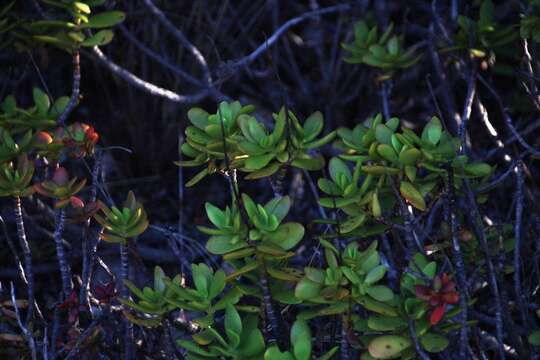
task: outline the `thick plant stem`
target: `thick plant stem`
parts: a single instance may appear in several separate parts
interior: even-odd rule
[[[127,287],[124,283],[124,280],[129,280],[129,250],[127,244],[120,244],[121,266],[121,284],[120,288],[121,296],[125,299],[129,297],[129,291]],[[124,360],[130,360],[134,358],[133,353],[133,327],[130,321],[126,318],[124,318],[125,333],[124,334]]]
[[[62,284],[62,291],[64,299],[67,299],[70,295],[72,289],[71,276],[71,272],[70,268],[69,263],[67,259],[62,241],[62,237],[64,229],[65,221],[65,209],[61,208],[56,211],[56,223],[54,235],[54,239],[56,247],[57,256],[59,264],[61,274]]]
[[[460,290],[460,297],[459,301],[462,311],[460,315],[461,319],[459,354],[460,358],[466,359],[466,352],[468,341],[467,310],[467,285],[464,262],[457,230],[456,205],[454,186],[454,175],[452,167],[448,165],[447,169],[448,175],[447,187],[448,205],[448,220],[451,236],[453,255],[455,263],[457,280]]]
[[[288,334],[288,332],[284,327],[283,323],[278,313],[274,310],[274,305],[270,291],[268,278],[267,276],[266,267],[263,259],[259,257],[258,259],[260,264],[261,276],[260,282],[263,295],[263,305],[271,338],[267,340],[270,343],[275,342],[282,351],[289,348],[289,344],[288,343],[283,335]]]
[[[348,338],[350,314],[348,311],[347,313],[342,316],[341,323],[341,332],[340,355],[340,359],[343,360],[348,360],[351,358],[350,355],[350,348]]]
[[[28,309],[26,323],[28,324],[32,319],[34,307],[34,279],[32,259],[31,253],[28,241],[27,241],[22,212],[21,198],[17,196],[15,199],[15,206],[14,210],[17,229],[17,233],[20,245],[23,251],[25,266],[25,270],[24,270],[27,283]]]

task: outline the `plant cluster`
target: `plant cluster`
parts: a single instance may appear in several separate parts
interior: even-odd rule
[[[411,118],[392,104],[391,91],[403,73],[419,71],[425,43],[406,46],[404,33],[391,23],[366,16],[350,29],[354,41],[341,44],[349,71],[360,69],[381,85],[381,108],[355,112],[352,118],[337,124],[331,106],[305,115],[285,97],[267,113],[263,101],[231,100],[216,83],[203,55],[151,0],[141,2],[197,61],[207,82],[201,82],[134,40],[126,27],[123,32],[139,49],[215,98],[216,110],[191,107],[187,112],[178,161],[179,181],[194,167],[197,172],[177,190],[182,204],[192,205],[183,188],[206,186],[215,180],[225,180],[228,191],[221,197],[208,185],[202,216],[193,208],[193,224],[180,220],[175,229],[159,224],[160,209],[154,213],[130,190],[120,206],[101,174],[112,162],[95,128],[72,111],[80,104],[81,54],[93,54],[110,69],[144,90],[163,97],[172,95],[115,64],[98,48],[113,41],[113,28],[127,16],[105,0],[35,0],[36,14],[29,16],[24,6],[14,1],[0,7],[0,50],[7,48],[23,53],[57,48],[72,55],[72,94],[53,99],[47,87],[32,87],[31,96],[6,95],[0,103],[0,197],[10,198],[9,213],[17,233],[15,244],[1,215],[6,241],[25,295],[11,282],[9,300],[0,281],[0,356],[4,342],[22,358],[71,359],[95,356],[138,358],[265,360],[397,359],[464,358],[496,356],[500,358],[532,358],[540,345],[540,331],[532,310],[540,317],[540,305],[535,302],[539,279],[538,244],[528,240],[526,249],[537,251],[526,260],[523,242],[531,237],[524,229],[525,198],[534,199],[536,192],[524,188],[530,165],[540,154],[519,132],[534,131],[516,127],[486,73],[500,56],[512,62],[512,52],[523,46],[527,96],[540,108],[533,64],[527,41],[540,42],[539,1],[523,2],[520,21],[501,22],[492,0],[475,1],[472,12],[461,15],[454,9],[454,32],[431,37],[430,52],[435,71],[444,72],[439,57],[445,56],[466,83],[467,94],[460,115],[446,90],[445,74],[439,74],[437,88],[427,81],[435,110]],[[60,279],[58,288],[45,282],[36,267],[36,257],[43,256],[35,229],[44,221],[54,250],[54,280]],[[496,216],[486,213],[494,189],[513,174],[515,179],[514,211],[498,211]],[[477,150],[469,130],[473,105],[491,133],[498,148],[491,153]],[[504,143],[490,121],[479,84],[497,100],[505,127],[513,137]],[[285,31],[281,28],[262,47],[231,65],[232,70],[247,67]],[[527,151],[503,153],[509,168],[499,173],[493,160],[514,141]],[[336,32],[331,69],[338,68],[340,32]],[[288,194],[274,184],[293,176]],[[144,253],[151,254],[153,273],[146,275]],[[523,278],[523,261],[534,265],[533,275]],[[303,198],[303,184],[310,185],[313,204]],[[289,27],[323,12],[314,12],[287,23]],[[304,43],[302,37],[291,32],[284,42]],[[437,16],[430,27],[447,28]],[[179,262],[170,267],[160,261],[170,257]],[[466,77],[460,70],[470,63],[473,67]],[[164,239],[172,252],[160,250]],[[444,99],[444,113],[439,107],[439,97]],[[526,229],[539,226],[536,218]],[[186,256],[193,247],[197,256]],[[379,34],[382,23],[390,24]]]

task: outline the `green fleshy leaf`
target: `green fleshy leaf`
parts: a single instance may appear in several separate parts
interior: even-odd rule
[[[281,224],[276,231],[273,232],[268,235],[268,239],[273,243],[279,246],[284,250],[289,250],[295,247],[302,239],[304,235],[305,231],[304,227],[300,223],[292,222],[288,222],[290,223]]]
[[[447,348],[449,344],[449,340],[445,336],[433,333],[427,333],[420,338],[421,346],[427,351],[433,353],[441,352]]]
[[[309,360],[311,355],[311,331],[309,327],[306,322],[301,320],[296,320],[291,329],[291,342],[293,345],[293,350],[296,360]]]
[[[426,208],[425,200],[421,194],[412,183],[406,181],[402,181],[400,185],[400,192],[403,197],[416,208],[422,211],[424,211]]]
[[[125,18],[125,13],[118,11],[108,11],[89,17],[88,22],[82,24],[80,27],[84,29],[89,28],[109,28],[122,22]]]
[[[378,301],[383,302],[389,301],[393,299],[394,295],[391,289],[386,286],[382,285],[377,285],[375,286],[371,286],[366,289],[366,292],[373,298]]]

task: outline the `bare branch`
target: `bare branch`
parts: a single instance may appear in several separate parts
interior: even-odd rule
[[[126,69],[118,65],[111,60],[96,46],[93,48],[92,52],[102,64],[106,66],[111,71],[132,85],[152,95],[161,97],[177,103],[194,103],[199,101],[209,95],[211,89],[204,89],[192,95],[182,95],[167,89],[162,88],[146,81],[138,77]]]

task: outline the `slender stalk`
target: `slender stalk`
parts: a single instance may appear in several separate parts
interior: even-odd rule
[[[275,342],[282,351],[289,348],[289,344],[284,335],[288,333],[279,315],[274,308],[274,303],[271,296],[265,263],[263,258],[259,257],[258,258],[260,264],[261,276],[260,283],[263,294],[263,304],[266,317],[268,321],[268,328],[271,338],[268,340],[270,343]]]
[[[523,164],[520,160],[516,167],[516,207],[514,233],[515,241],[513,262],[514,264],[514,272],[513,277],[516,300],[517,305],[523,326],[527,327],[528,321],[528,316],[526,307],[523,300],[523,294],[521,286],[521,253],[522,239],[521,234],[523,211],[524,200],[523,187],[524,183],[523,168]]]
[[[129,280],[129,250],[127,244],[120,244],[121,266],[121,284],[120,288],[121,296],[126,299],[129,297],[129,291],[127,287],[124,283],[124,280]],[[130,321],[126,318],[124,318],[124,324],[125,328],[124,337],[124,359],[129,360],[134,359],[133,348],[133,327]]]
[[[462,152],[465,152],[466,144],[466,133],[467,125],[471,115],[472,109],[472,105],[475,97],[476,89],[476,72],[474,66],[470,74],[468,81],[467,93],[463,110],[461,118],[461,122],[458,131],[458,136],[460,139],[462,146]]]
[[[27,341],[29,346],[32,360],[36,360],[37,356],[35,340],[30,330],[22,322],[15,294],[15,289],[12,282],[11,285],[11,299],[13,306],[15,310],[16,318],[18,325]]]
[[[184,219],[184,176],[183,169],[180,165],[178,168],[178,205],[179,203],[178,213],[177,232],[181,238],[184,233],[184,227],[183,223]],[[180,250],[177,243],[175,237],[168,236],[170,246],[179,262],[181,276],[184,277],[185,273],[184,263],[182,255],[180,254],[184,252],[184,244],[182,241]],[[184,138],[180,130],[179,137],[179,143],[180,145],[184,143]],[[179,156],[180,156],[179,160],[182,161],[182,154],[180,151]]]
[[[14,259],[14,263],[16,264],[17,270],[16,272],[23,281],[23,282],[27,283],[25,272],[21,261],[14,243],[11,238],[7,229],[4,219],[0,215],[0,222],[2,226],[4,237]],[[0,285],[0,297],[2,294],[3,289]]]
[[[95,248],[92,243],[95,233],[91,228],[91,218],[88,218],[85,223],[82,240],[82,282],[79,295],[79,301],[82,306],[88,304],[88,299],[90,283],[91,269],[93,261],[93,249]],[[101,167],[101,155],[95,155],[94,165],[92,171],[92,180],[90,202],[96,202],[97,190],[99,178],[99,174]]]
[[[398,201],[401,214],[404,221],[405,233],[405,240],[407,248],[407,258],[409,258],[411,254],[415,249],[422,253],[424,253],[423,249],[420,245],[415,239],[414,228],[413,229],[414,220],[411,213],[408,209],[406,204],[398,190],[397,183],[393,178],[391,182],[393,191]]]
[[[27,285],[28,307],[26,323],[28,324],[31,320],[33,315],[35,298],[34,291],[34,279],[32,259],[31,253],[28,241],[27,241],[22,212],[21,198],[18,195],[15,199],[15,205],[14,210],[17,229],[17,233],[20,245],[23,251],[25,266],[25,271],[24,269]]]
[[[65,360],[73,359],[74,357],[78,355],[81,350],[81,346],[85,340],[86,340],[93,334],[95,329],[97,328],[107,312],[103,312],[100,316],[93,320],[91,323],[78,338],[74,346],[70,351],[65,358]]]
[[[49,354],[51,358],[51,359],[55,359],[56,355],[56,346],[60,329],[60,312],[59,307],[55,306],[54,310],[52,326],[51,335],[51,342],[50,340],[51,348]],[[60,298],[58,302],[61,302],[62,295]]]
[[[64,126],[67,118],[77,104],[80,92],[81,71],[80,66],[80,55],[79,51],[75,51],[72,56],[73,66],[73,72],[72,93],[69,101],[66,107],[59,117],[57,121],[60,126]]]
[[[341,335],[340,352],[340,356],[341,360],[350,360],[350,347],[349,343],[348,338],[351,310],[351,304],[349,300],[349,308],[347,312],[342,316],[341,323]]]
[[[456,270],[457,281],[460,289],[460,297],[459,301],[462,312],[460,313],[461,323],[460,335],[459,354],[460,358],[465,359],[468,340],[467,311],[467,283],[466,279],[465,266],[461,249],[457,228],[458,227],[456,215],[456,202],[454,188],[454,176],[452,166],[447,166],[448,177],[447,186],[448,208],[448,221],[451,234],[452,247]]]
[[[504,346],[503,341],[504,335],[504,331],[502,315],[502,308],[498,282],[497,283],[496,273],[493,262],[490,255],[490,251],[482,221],[481,215],[472,189],[471,188],[468,180],[466,178],[465,183],[465,190],[473,215],[472,221],[474,225],[478,239],[486,260],[488,281],[495,303],[495,317],[496,335],[498,343],[497,349],[498,349],[500,359],[505,359]]]
[[[383,112],[384,117],[386,121],[390,119],[389,95],[391,90],[391,84],[388,80],[381,82],[381,93]]]
[[[56,222],[54,234],[54,238],[59,266],[61,274],[62,284],[62,291],[64,299],[68,298],[70,294],[72,289],[71,276],[71,272],[70,268],[69,263],[67,259],[62,241],[62,237],[64,229],[65,223],[65,209],[61,208],[56,211]]]
[[[418,339],[415,329],[414,323],[410,318],[408,321],[408,325],[409,333],[413,342],[418,356],[423,360],[430,360],[431,358],[425,352],[422,348]]]
[[[522,341],[520,330],[514,321],[511,312],[511,304],[509,294],[506,286],[500,286],[500,293],[504,324],[506,325],[507,333],[507,341],[516,351],[522,358],[529,358],[529,354]],[[497,231],[498,231],[497,240],[498,255],[497,258],[497,274],[499,283],[504,284],[504,273],[507,262],[504,246],[504,239],[501,227],[499,224]]]

